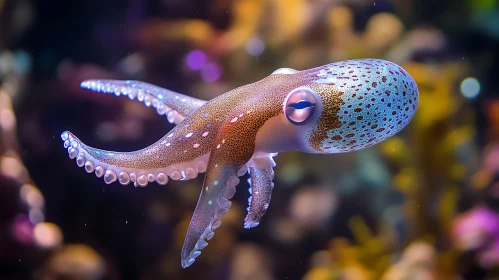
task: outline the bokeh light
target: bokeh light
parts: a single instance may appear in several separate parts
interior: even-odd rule
[[[246,45],[246,50],[249,55],[254,56],[258,56],[262,54],[264,52],[265,48],[265,44],[263,40],[261,38],[257,37],[254,37],[249,40],[248,41]]]
[[[7,51],[2,51],[4,52],[0,52],[0,74],[2,74],[6,72],[11,68],[12,68],[13,61],[13,57],[12,53]]]
[[[37,224],[34,229],[34,235],[35,241],[40,247],[47,248],[52,248],[58,246],[62,243],[62,233],[59,227],[55,224],[46,222],[42,222]]]
[[[191,70],[193,70],[197,71],[203,69],[207,61],[207,59],[206,55],[203,51],[199,50],[194,50],[190,52],[189,52],[186,58],[186,63]]]
[[[203,80],[204,81],[210,83],[216,82],[221,76],[222,72],[220,66],[215,63],[207,63],[203,68],[201,72],[201,76]]]
[[[114,141],[116,138],[118,134],[118,129],[119,129],[115,123],[109,122],[103,122],[98,125],[96,129],[97,131],[97,136],[100,141],[107,142]]]
[[[122,71],[128,75],[136,75],[143,71],[144,65],[145,64],[144,57],[141,53],[134,53],[129,55],[122,60],[120,64]]]
[[[28,205],[32,208],[42,208],[44,205],[44,198],[41,192],[36,187],[31,184],[23,184],[20,190],[20,195],[22,200]]]
[[[4,130],[12,130],[15,126],[16,121],[15,118],[14,112],[9,108],[5,108],[7,109],[0,109],[0,127]]]
[[[10,232],[13,239],[14,239],[18,242],[25,244],[30,244],[33,240],[33,225],[30,221],[28,216],[24,214],[18,214],[14,219],[13,223],[11,224],[11,228]]]
[[[105,277],[106,269],[106,263],[102,256],[96,251],[87,245],[81,244],[71,244],[63,247],[59,250],[48,260],[46,265],[48,269],[44,271],[42,279],[108,279]]]
[[[332,28],[343,30],[347,30],[351,27],[353,19],[353,14],[352,10],[348,7],[344,6],[339,6],[334,8],[329,12],[328,19],[328,25],[329,23]]]
[[[323,187],[311,188],[304,185],[293,197],[290,202],[290,214],[296,223],[304,227],[310,227],[314,228],[324,224],[332,215],[337,205],[336,201],[337,199],[333,189],[328,187]]]
[[[366,39],[366,43],[370,44],[373,47],[379,49],[385,48],[389,46],[395,42],[401,35],[403,31],[404,27],[402,22],[399,17],[394,14],[390,13],[379,13],[372,16],[369,20],[367,24],[365,33]]]
[[[43,222],[45,218],[43,213],[40,209],[36,208],[34,208],[29,211],[29,218],[32,224],[37,224]]]
[[[40,191],[36,188],[32,188],[34,189],[29,192],[28,192],[26,196],[26,200],[30,207],[35,208],[40,208],[44,206],[44,200],[43,196]]]
[[[480,84],[478,80],[472,77],[468,77],[461,82],[460,86],[461,92],[463,96],[470,99],[474,98],[479,95],[480,89]]]
[[[263,248],[260,248],[258,245],[250,243],[244,243],[237,246],[234,250],[233,256],[231,259],[231,268],[230,275],[229,279],[251,279],[268,280],[273,279],[271,272],[269,268],[268,259],[267,255]]]
[[[29,70],[31,68],[32,60],[31,56],[26,52],[24,51],[17,51],[15,55],[15,62],[14,69],[20,74],[26,74]]]
[[[3,157],[1,158],[0,159],[0,173],[8,177],[14,178],[15,179],[19,179],[21,176],[23,172],[24,168],[22,164],[17,158],[11,157]]]

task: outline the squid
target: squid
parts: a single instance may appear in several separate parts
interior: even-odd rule
[[[189,180],[197,177],[199,173],[206,173],[198,202],[188,229],[181,254],[181,264],[184,268],[192,265],[214,235],[214,230],[221,225],[221,217],[227,214],[241,176],[249,173],[250,192],[249,205],[244,223],[245,228],[256,228],[269,206],[272,194],[275,162],[273,158],[282,152],[295,151],[316,154],[329,154],[351,152],[372,146],[394,135],[408,125],[417,110],[419,94],[415,81],[403,68],[391,62],[378,59],[360,59],[337,62],[302,71],[286,68],[278,69],[262,80],[236,88],[207,101],[191,97],[139,81],[105,80],[86,80],[81,83],[81,87],[93,91],[128,96],[156,109],[158,115],[164,115],[175,127],[155,143],[141,150],[129,152],[106,151],[87,146],[69,131],[62,132],[61,137],[71,159],[76,159],[76,164],[110,184],[116,181],[123,185],[133,184],[137,187],[144,187],[153,182],[164,186],[171,180]]]

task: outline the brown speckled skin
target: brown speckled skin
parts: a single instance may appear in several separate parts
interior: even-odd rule
[[[213,230],[221,224],[219,220],[226,212],[238,181],[237,174],[243,166],[248,165],[251,171],[252,190],[261,192],[260,196],[253,196],[245,227],[254,226],[265,212],[270,200],[272,185],[272,166],[254,164],[249,166],[250,160],[273,153],[297,150],[312,153],[335,153],[357,150],[377,143],[391,136],[407,125],[414,114],[418,98],[417,86],[409,75],[400,67],[390,62],[369,59],[340,62],[302,71],[273,74],[257,82],[234,89],[210,101],[191,113],[169,133],[151,146],[138,151],[127,153],[109,152],[95,149],[78,142],[84,150],[100,162],[108,164],[117,174],[122,168],[139,172],[156,172],[171,166],[190,162],[204,155],[209,155],[205,179],[199,200],[188,230],[182,252],[182,267],[190,266],[206,245],[205,239],[213,237]],[[306,88],[315,93],[316,109],[310,118],[300,126],[290,123],[284,114],[284,104],[288,94],[299,88]],[[166,100],[165,105],[172,107]]]
[[[91,148],[82,143],[83,147],[89,154],[103,162],[115,166],[137,169],[154,169],[163,168],[178,163],[190,161],[211,151],[213,144],[218,144],[225,138],[227,142],[221,146],[225,147],[220,151],[224,159],[236,162],[241,165],[247,162],[252,156],[256,134],[266,120],[282,112],[282,102],[291,89],[307,84],[297,76],[292,81],[285,75],[272,75],[258,82],[235,89],[212,100],[193,113],[169,133],[152,145],[144,149],[132,152],[113,152],[110,156],[108,151]],[[229,123],[234,117],[238,117],[241,113],[245,114],[235,123]],[[237,150],[232,150],[236,143],[242,147]],[[195,143],[201,144],[197,149],[192,148]],[[208,137],[202,137],[203,132],[209,132]],[[185,137],[189,132],[194,134],[190,138]],[[171,143],[167,147],[165,143]],[[173,137],[168,137],[171,133]]]
[[[342,97],[344,92],[339,90],[338,88],[330,85],[319,84],[315,84],[310,87],[315,90],[321,96],[322,100],[323,108],[321,117],[318,122],[315,128],[310,132],[309,137],[309,144],[311,148],[318,152],[322,152],[322,143],[327,136],[328,131],[342,127],[339,121],[338,116],[342,102]]]

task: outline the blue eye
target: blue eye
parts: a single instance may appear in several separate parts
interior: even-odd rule
[[[301,125],[305,124],[308,119],[312,116],[315,110],[316,101],[316,97],[315,92],[310,89],[299,89],[290,93],[286,101],[285,110],[284,112],[288,120],[292,123],[296,125]]]
[[[299,101],[300,102],[294,104],[290,104],[289,106],[294,108],[295,109],[303,109],[309,107],[314,106],[311,102],[307,101],[304,101],[303,100]]]

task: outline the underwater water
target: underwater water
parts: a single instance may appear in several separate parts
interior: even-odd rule
[[[495,1],[281,0],[181,1],[177,0],[83,1],[0,0],[0,279],[454,279],[499,279],[499,119],[498,76],[499,4]]]

